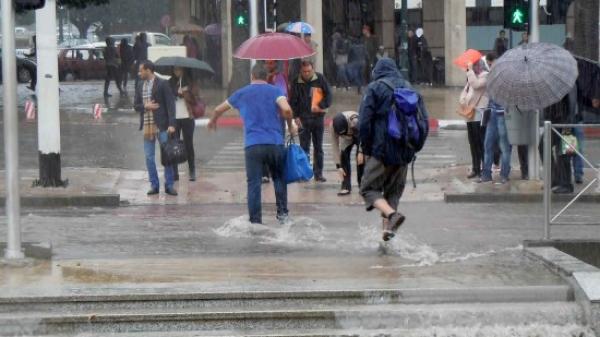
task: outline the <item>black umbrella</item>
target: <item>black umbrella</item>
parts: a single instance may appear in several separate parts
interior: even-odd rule
[[[159,71],[167,67],[170,68],[166,71],[170,73],[172,67],[177,67],[189,69],[193,71],[197,71],[209,74],[214,76],[215,73],[211,66],[207,63],[203,61],[197,59],[185,57],[175,56],[169,57],[162,57],[158,59],[155,63],[156,67],[160,68]]]

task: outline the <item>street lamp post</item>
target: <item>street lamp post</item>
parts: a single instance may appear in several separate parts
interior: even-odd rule
[[[5,157],[6,172],[5,175],[6,197],[6,210],[8,226],[8,235],[7,248],[5,252],[5,258],[9,260],[24,259],[21,245],[19,175],[18,168],[19,157],[18,148],[18,126],[17,103],[17,83],[14,26],[15,28],[15,10],[13,6],[13,0],[1,0],[2,22],[2,67],[3,75],[4,125]]]
[[[538,143],[540,139],[539,121],[540,119],[540,111],[536,110],[534,113],[534,123],[531,123],[531,129],[529,133],[532,138],[529,142],[528,153],[528,162],[530,179],[536,180],[540,179],[540,159],[538,149]],[[530,0],[530,31],[529,42],[539,42],[540,40],[539,29],[540,31],[539,22],[539,0]]]

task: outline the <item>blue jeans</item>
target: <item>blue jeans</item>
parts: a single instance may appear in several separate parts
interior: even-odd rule
[[[583,179],[584,171],[584,160],[578,155],[574,155],[572,158],[574,174],[575,180],[579,180]],[[573,134],[577,139],[579,147],[578,150],[583,155],[584,137],[584,133],[583,128],[579,127],[575,127],[573,130]]]
[[[144,139],[144,151],[145,155],[146,165],[148,171],[150,183],[152,188],[158,190],[160,185],[156,166],[155,162],[155,158],[156,140],[148,140]],[[174,170],[172,166],[164,167],[165,182],[165,189],[169,189],[173,187],[174,183]],[[166,143],[168,139],[168,135],[167,131],[161,131],[158,136],[159,143],[162,144]]]
[[[245,162],[247,178],[247,194],[248,210],[251,223],[262,224],[261,192],[263,169],[267,165],[272,176],[275,192],[277,211],[278,218],[288,214],[287,203],[287,185],[285,178],[286,148],[282,145],[255,145],[245,148]]]
[[[482,178],[487,179],[492,179],[492,170],[491,172],[494,156],[494,148],[496,143],[498,143],[501,151],[501,170],[500,174],[502,178],[509,178],[511,167],[511,151],[512,149],[508,139],[508,135],[504,115],[492,111],[490,115],[490,119],[487,125],[484,146],[484,163],[482,173]]]

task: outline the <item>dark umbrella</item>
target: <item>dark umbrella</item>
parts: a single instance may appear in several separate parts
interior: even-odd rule
[[[316,52],[301,39],[293,35],[281,33],[266,33],[251,38],[245,41],[237,50],[234,55],[235,58],[241,59],[264,60],[287,60],[308,57],[314,55]]]
[[[191,69],[191,70],[206,73],[212,75],[215,73],[211,66],[207,63],[203,61],[197,59],[185,57],[175,56],[169,57],[162,57],[158,59],[155,63],[159,70],[163,70],[168,67],[167,72],[170,72],[171,67],[177,67]]]
[[[219,24],[218,24],[215,23],[207,25],[204,29],[204,33],[209,36],[220,36],[221,34],[221,25]]]
[[[522,110],[536,110],[545,108],[559,101],[570,92],[574,86],[578,76],[577,63],[571,54],[559,46],[547,43],[530,43],[507,51],[502,57],[495,62],[487,79],[487,90],[489,97],[498,103],[506,107],[517,107]]]

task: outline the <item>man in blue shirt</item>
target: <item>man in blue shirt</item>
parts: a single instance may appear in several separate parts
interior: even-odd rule
[[[237,91],[224,102],[215,108],[214,114],[207,127],[216,131],[217,120],[227,111],[233,108],[239,110],[244,123],[245,158],[247,179],[248,209],[251,223],[262,224],[261,197],[261,182],[264,165],[268,166],[273,177],[277,208],[277,218],[283,225],[288,219],[287,196],[287,185],[285,179],[285,171],[286,151],[284,143],[285,130],[282,121],[286,121],[291,134],[297,134],[292,121],[292,111],[284,94],[281,89],[267,83],[268,73],[262,65],[258,64],[253,67],[251,84],[244,87]]]

